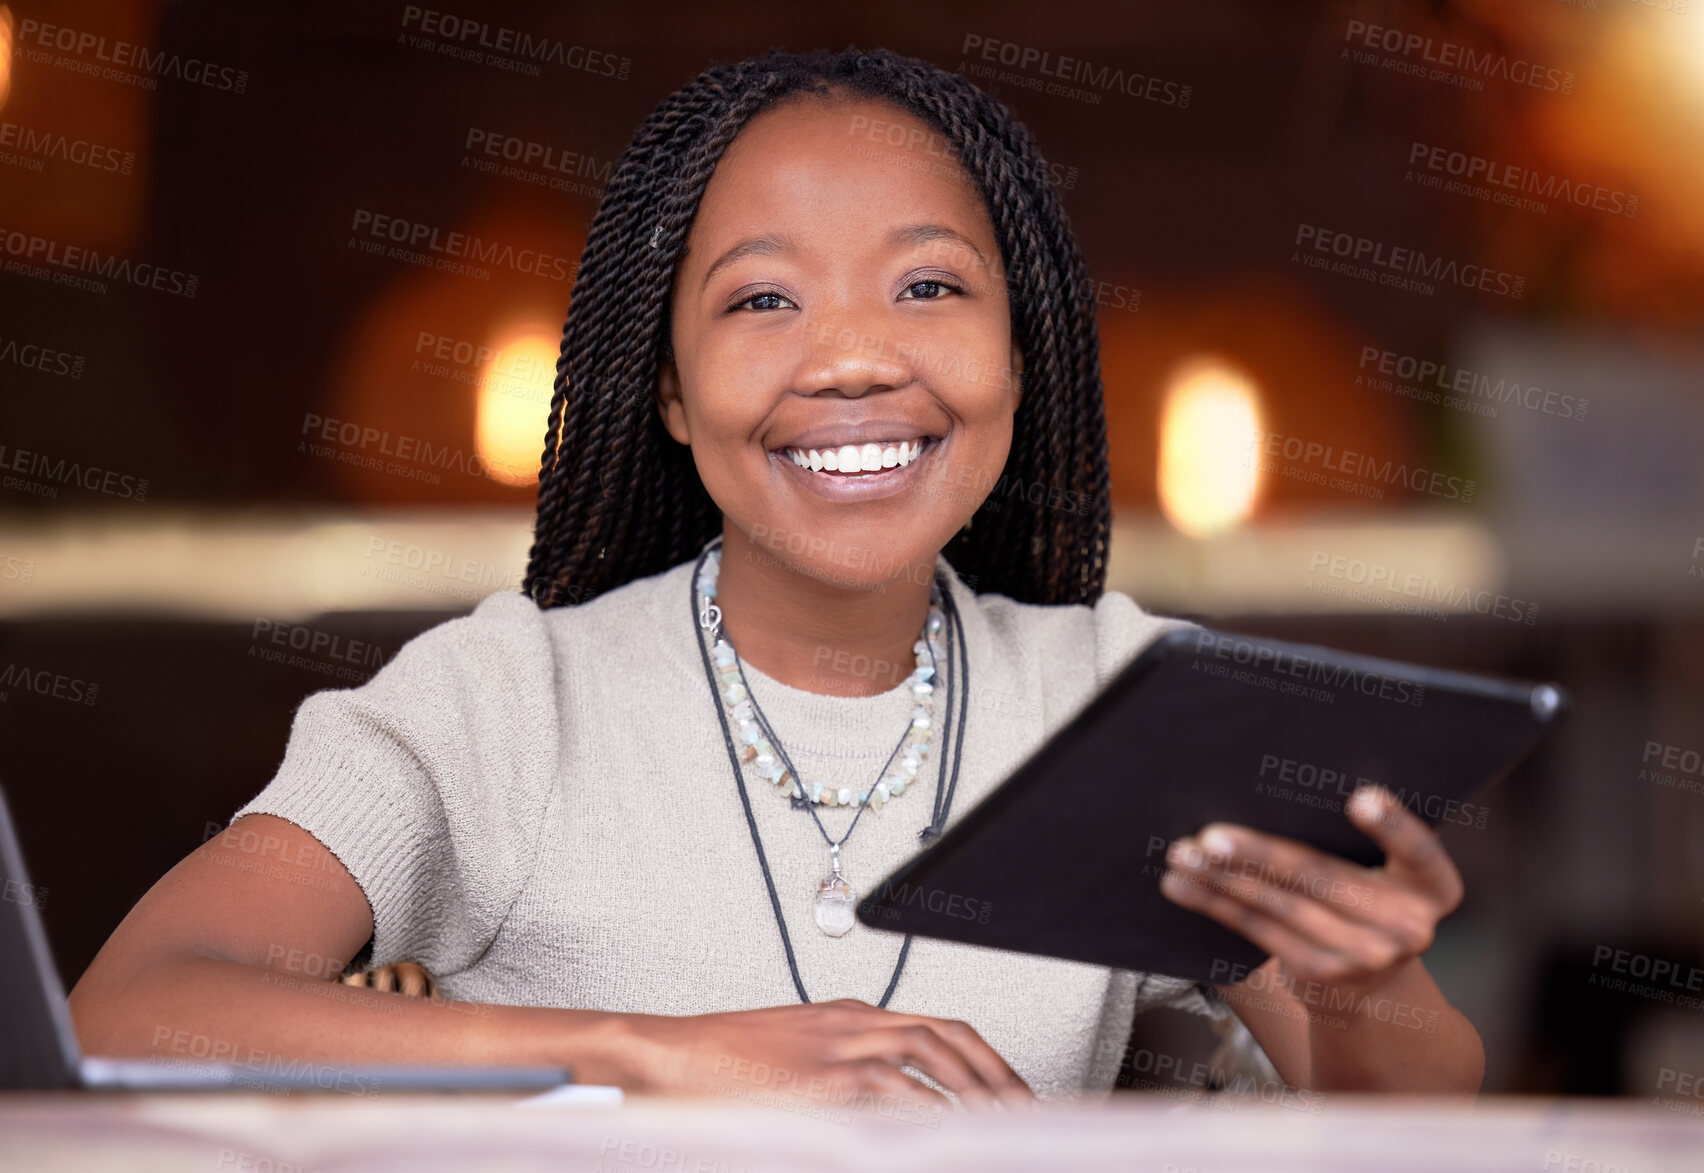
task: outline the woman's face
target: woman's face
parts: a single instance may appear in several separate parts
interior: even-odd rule
[[[665,425],[676,440],[689,444],[701,480],[728,520],[757,546],[799,572],[847,585],[877,585],[903,573],[927,583],[936,555],[994,488],[1009,452],[1021,360],[1012,335],[1002,259],[983,200],[936,130],[885,102],[804,98],[761,112],[733,140],[709,182],[676,273],[671,311],[674,358],[659,374],[659,400]]]

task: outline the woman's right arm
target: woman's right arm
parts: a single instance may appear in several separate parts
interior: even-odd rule
[[[344,986],[337,978],[373,933],[373,913],[360,887],[333,854],[299,826],[274,816],[251,813],[189,855],[153,886],[113,933],[69,996],[80,1045],[89,1054],[230,1062],[263,1067],[273,1059],[322,1063],[554,1064],[570,1067],[579,1082],[620,1086],[635,1092],[781,1092],[842,1102],[868,1094],[939,1105],[943,1097],[898,1070],[909,1063],[974,1107],[1033,1104],[1033,1094],[991,1046],[964,1023],[889,1012],[852,1000],[687,1017],[480,1004],[411,997]],[[766,1072],[764,1085],[752,1085],[751,1072]]]
[[[305,830],[282,818],[252,813],[189,854],[150,889],[115,930],[70,994],[70,1008],[81,1046],[89,1054],[262,1064],[270,1057],[337,1063],[568,1064],[580,1082],[623,1084],[621,1016],[590,1011],[494,1006],[411,997],[344,986],[337,979],[373,932],[372,914],[362,890],[339,861]]]

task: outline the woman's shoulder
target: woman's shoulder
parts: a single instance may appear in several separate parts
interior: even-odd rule
[[[1107,680],[1154,641],[1169,632],[1194,627],[1189,621],[1150,612],[1129,595],[1118,590],[1105,590],[1094,603],[1046,604],[1022,602],[1000,594],[978,594],[975,601],[979,611],[985,616],[992,631],[1047,653],[1046,660],[1070,662],[1073,666],[1092,661],[1097,684]]]

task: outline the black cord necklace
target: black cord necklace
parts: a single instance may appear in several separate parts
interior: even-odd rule
[[[946,578],[936,571],[946,621],[945,641],[948,663],[946,686],[947,733],[938,765],[932,820],[918,835],[927,845],[940,835],[949,814],[959,772],[968,695],[968,659],[961,617]],[[689,604],[699,650],[748,826],[764,878],[795,988],[802,1003],[811,1002],[803,984],[771,871],[764,852],[726,713],[717,701],[718,693],[696,606],[698,576],[708,555],[722,544],[720,536],[703,547],[689,581]],[[908,933],[903,940],[894,972],[877,1006],[885,1009],[897,986],[914,936]],[[829,837],[809,800],[794,798],[794,806],[809,805],[818,829],[838,860],[838,844]],[[954,679],[962,676],[964,682],[955,728],[953,720]],[[771,741],[790,771],[793,767],[771,729]],[[864,803],[840,842],[846,842],[862,813]],[[948,779],[948,757],[951,761],[951,775]],[[954,663],[955,648],[959,663]]]

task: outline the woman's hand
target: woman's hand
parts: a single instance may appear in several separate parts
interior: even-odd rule
[[[828,1109],[875,1107],[881,1114],[920,1123],[939,1116],[948,1098],[899,1070],[903,1064],[916,1068],[974,1109],[1033,1107],[1035,1095],[1003,1058],[964,1022],[891,1012],[852,998],[835,1001],[685,1017],[629,1015],[634,1039],[631,1090],[638,1092],[712,1092],[760,1102],[783,1097]]]
[[[1180,839],[1169,848],[1161,889],[1169,899],[1224,924],[1274,955],[1289,978],[1367,990],[1379,988],[1431,944],[1437,923],[1458,906],[1464,893],[1461,876],[1434,831],[1380,787],[1360,787],[1344,807],[1353,823],[1383,847],[1387,857],[1382,867],[1368,869],[1299,843],[1234,824],[1208,824],[1197,836]]]

